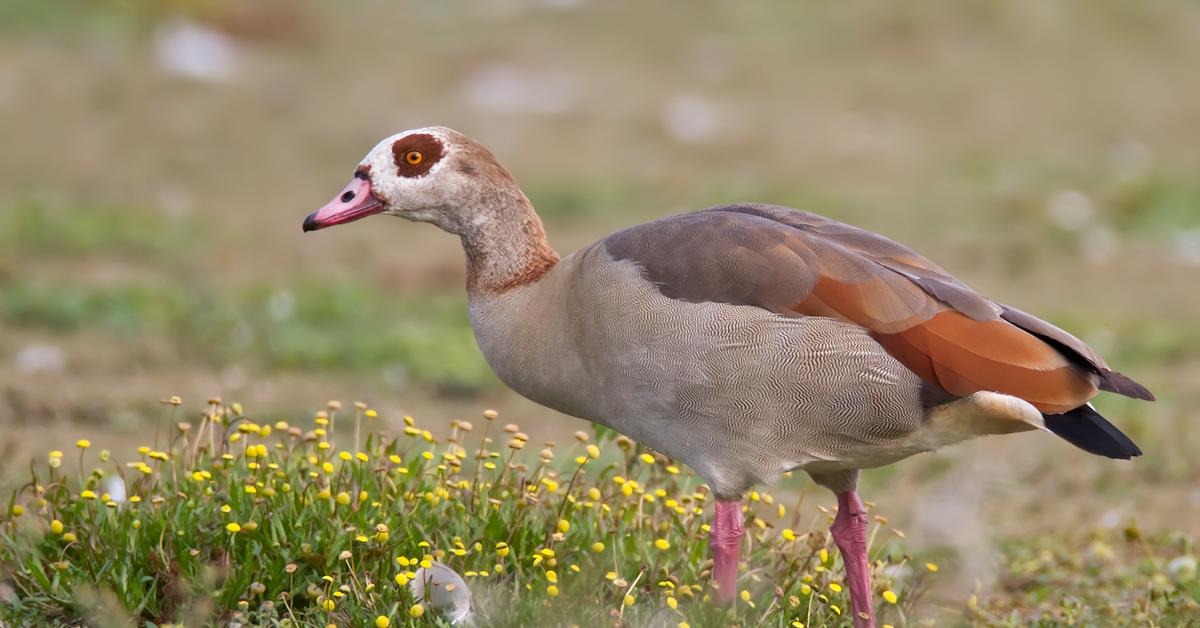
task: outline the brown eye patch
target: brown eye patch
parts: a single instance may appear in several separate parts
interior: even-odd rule
[[[393,143],[392,150],[397,171],[400,176],[413,178],[425,175],[444,155],[444,147],[438,139],[431,135],[422,133],[409,135],[402,138]]]

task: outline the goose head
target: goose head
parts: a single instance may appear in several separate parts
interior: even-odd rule
[[[446,127],[429,127],[399,132],[379,142],[358,165],[353,178],[336,197],[308,216],[302,224],[305,232],[354,221],[376,214],[388,214],[414,221],[432,223],[451,233],[463,234],[495,217],[494,208],[527,201],[508,172],[484,146],[464,135]]]

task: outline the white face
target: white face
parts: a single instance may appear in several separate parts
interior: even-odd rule
[[[422,222],[437,222],[447,209],[446,204],[449,200],[446,187],[456,188],[455,176],[450,166],[452,159],[448,159],[454,151],[455,143],[446,131],[438,126],[401,132],[386,138],[374,147],[360,163],[358,172],[367,172],[374,195],[384,203],[387,213]]]
[[[477,196],[481,186],[477,170],[465,163],[464,147],[471,141],[453,131],[442,127],[430,127],[407,131],[388,137],[375,146],[360,163],[354,178],[337,197],[308,217],[304,224],[305,231],[318,229],[355,220],[378,213],[386,213],[416,221],[433,223],[448,231],[460,232],[466,219],[459,210]]]

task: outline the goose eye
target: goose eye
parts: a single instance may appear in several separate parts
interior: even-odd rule
[[[407,163],[411,165],[418,165],[423,161],[424,157],[421,151],[415,150],[410,150],[405,154],[404,158]]]

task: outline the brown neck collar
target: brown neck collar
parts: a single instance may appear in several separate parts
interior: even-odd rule
[[[466,229],[460,234],[467,259],[467,287],[470,294],[497,294],[536,282],[558,263],[560,257],[547,241],[543,225],[530,203],[522,194],[518,200],[487,213],[486,219]]]

